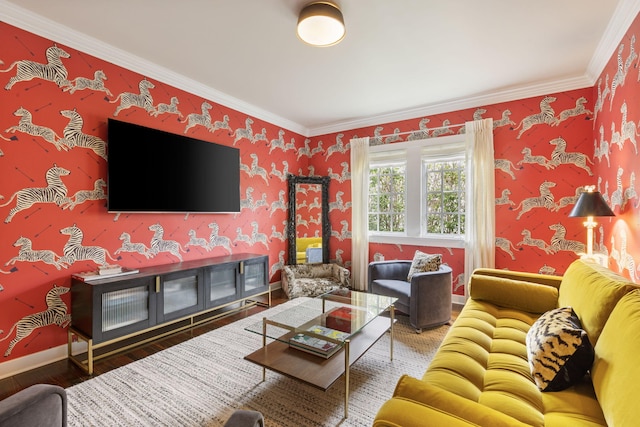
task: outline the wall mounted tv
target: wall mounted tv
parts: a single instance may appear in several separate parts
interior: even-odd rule
[[[240,211],[240,157],[238,149],[108,118],[108,184],[107,199],[109,212],[172,213],[216,213]]]

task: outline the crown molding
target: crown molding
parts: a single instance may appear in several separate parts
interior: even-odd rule
[[[170,85],[224,106],[241,112],[304,136],[308,136],[308,129],[297,123],[250,104],[163,67],[96,39],[20,7],[13,3],[6,0],[0,0],[0,20],[43,37],[68,46],[79,51],[89,54],[145,76]]]
[[[511,101],[578,89],[593,86],[593,82],[586,75],[578,77],[521,87],[470,97],[461,98],[401,111],[370,117],[334,123],[310,129],[310,136],[317,136],[389,123],[418,118],[426,116]]]
[[[587,68],[587,74],[594,85],[596,81],[608,63],[625,34],[640,11],[640,0],[620,0],[608,25],[597,47]]]
[[[640,0],[620,0],[588,66],[585,75],[556,81],[509,89],[487,94],[451,100],[385,114],[331,123],[317,127],[309,128],[250,104],[160,66],[38,15],[6,0],[0,0],[0,19],[10,24],[128,69],[199,96],[307,137],[317,136],[448,112],[505,102],[593,86],[631,24],[640,11]]]

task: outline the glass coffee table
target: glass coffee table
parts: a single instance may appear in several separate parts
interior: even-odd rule
[[[396,298],[348,290],[337,290],[303,302],[246,327],[247,331],[262,335],[264,346],[244,358],[263,368],[263,382],[266,378],[266,369],[285,375],[325,391],[333,385],[341,376],[345,376],[345,394],[344,409],[345,419],[348,415],[349,373],[350,366],[355,362],[389,330],[390,336],[390,359],[393,360],[393,342],[394,306]],[[379,315],[388,311],[389,317]]]

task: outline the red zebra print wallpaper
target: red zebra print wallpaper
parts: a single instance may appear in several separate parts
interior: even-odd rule
[[[635,259],[640,259],[638,228],[639,201],[635,189],[639,112],[640,70],[634,46],[640,24],[635,20],[593,87],[584,88],[345,131],[307,138],[259,119],[173,87],[1,22],[0,36],[5,42],[0,57],[0,84],[4,89],[0,106],[0,305],[0,365],[44,352],[48,361],[65,356],[66,328],[70,319],[68,290],[72,273],[92,269],[106,261],[133,268],[249,251],[270,255],[270,282],[277,282],[286,256],[286,174],[330,176],[331,258],[348,267],[351,259],[351,204],[349,142],[352,137],[371,135],[378,143],[392,143],[406,139],[412,130],[430,138],[457,132],[465,121],[490,117],[494,119],[497,236],[496,263],[497,268],[559,274],[583,251],[586,238],[581,218],[567,218],[582,186],[595,184],[608,200],[617,217],[597,219],[596,250],[609,260],[609,267],[635,280],[638,273]],[[202,215],[148,214],[111,214],[106,211],[106,119],[112,117],[241,149],[241,212],[237,214]],[[465,278],[463,248],[370,244],[370,259],[411,258],[415,250],[441,254],[454,271],[453,293],[463,300]]]

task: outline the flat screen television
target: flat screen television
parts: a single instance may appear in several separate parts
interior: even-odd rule
[[[240,158],[239,149],[108,118],[107,204],[109,212],[170,213],[220,213],[240,211]]]

